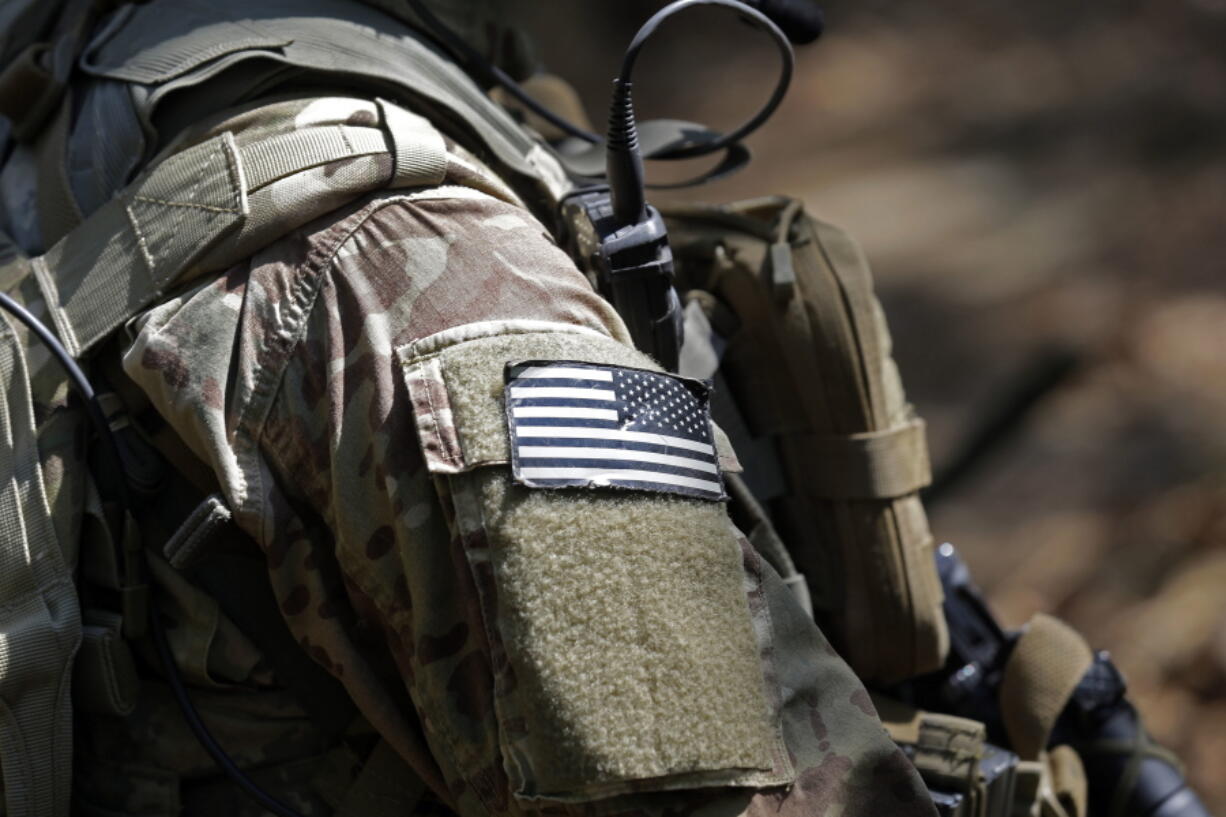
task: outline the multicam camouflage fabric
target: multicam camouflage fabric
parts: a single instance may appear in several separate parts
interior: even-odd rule
[[[405,757],[416,757],[420,728],[447,795],[462,813],[513,813],[541,809],[512,797],[503,767],[493,685],[496,669],[464,553],[482,533],[479,521],[459,518],[449,480],[430,476],[423,458],[412,401],[396,362],[396,348],[451,328],[484,321],[535,321],[583,326],[612,338],[625,337],[621,323],[531,217],[511,202],[447,187],[418,195],[382,197],[297,231],[222,277],[153,309],[135,324],[135,340],[124,353],[124,368],[197,455],[226,477],[224,487],[243,529],[264,547],[281,610],[305,649],[342,680],[367,718]],[[753,805],[805,814],[857,814],[927,812],[921,787],[907,763],[883,734],[864,690],[812,626],[796,621],[784,590],[773,595],[759,589],[752,600],[760,626],[775,626],[774,662],[791,667],[783,692],[785,738],[798,774],[796,785],[763,791],[629,796],[599,803],[600,812],[726,809]],[[755,553],[745,550],[747,576],[764,570]],[[607,342],[590,343],[597,360]]]
[[[584,327],[577,358],[624,365],[625,327],[513,193],[462,147],[449,141],[447,174],[440,185],[414,192],[372,195],[294,230],[219,276],[200,281],[135,318],[96,359],[126,398],[130,415],[192,481],[173,477],[140,519],[173,649],[205,718],[222,744],[270,790],[309,816],[355,808],[348,796],[378,737],[403,761],[400,810],[502,815],[522,813],[876,815],[932,814],[922,783],[876,719],[868,694],[716,504],[703,507],[743,588],[744,618],[762,673],[761,699],[783,742],[753,786],[747,769],[714,770],[671,757],[671,771],[719,773],[686,788],[661,779],[633,780],[569,802],[519,798],[506,768],[508,743],[531,723],[505,720],[500,697],[517,678],[490,597],[500,594],[499,575],[478,569],[472,555],[505,537],[489,520],[536,501],[507,483],[507,466],[493,461],[461,474],[432,473],[423,446],[422,413],[396,350],[477,323],[511,335],[524,326]],[[139,641],[141,689],[136,711],[126,717],[80,712],[75,800],[83,814],[261,813],[217,773],[178,715],[147,643]],[[302,649],[343,684],[361,714],[339,742],[326,737],[235,619],[156,552],[213,480],[234,512],[237,527],[212,547],[263,554],[276,604]],[[62,384],[48,376],[35,384],[42,458],[61,542],[77,542],[86,491],[77,412],[69,407]],[[630,525],[646,511],[684,519],[702,501],[576,493],[588,526],[622,532],[646,553],[668,561],[674,542]],[[262,127],[269,134],[319,120],[324,107],[343,122],[365,105],[284,102]],[[325,193],[329,179],[359,167],[357,158],[321,168],[314,179]],[[632,679],[671,657],[664,652],[616,669]],[[450,400],[498,400],[497,389],[467,394],[444,382]],[[445,437],[465,437],[454,416],[434,427]],[[549,357],[554,348],[540,331],[541,347],[525,357]],[[476,483],[500,487],[471,501]],[[270,204],[292,209],[298,190]],[[21,289],[28,303],[38,299],[27,281]],[[692,721],[706,728],[700,705]]]

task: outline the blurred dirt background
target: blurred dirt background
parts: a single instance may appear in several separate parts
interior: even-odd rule
[[[1057,613],[1115,656],[1155,736],[1179,752],[1212,809],[1226,815],[1226,281],[1226,0],[1158,0],[1088,4],[951,0],[929,5],[827,0],[827,36],[816,45],[800,48],[793,90],[777,117],[749,142],[758,157],[747,172],[684,195],[718,201],[777,192],[802,197],[811,213],[852,230],[872,260],[909,393],[928,422],[933,459],[939,470],[1018,382],[1072,360],[1075,366],[1008,437],[930,509],[935,536],[958,544],[1003,620],[1017,626],[1039,609]],[[677,116],[726,127],[759,104],[773,83],[773,47],[723,13],[700,10],[668,27],[641,60],[635,80],[642,116]],[[622,46],[660,2],[522,0],[524,18],[549,66],[579,86],[594,120],[600,121]]]

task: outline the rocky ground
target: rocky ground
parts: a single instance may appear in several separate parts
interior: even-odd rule
[[[1226,1],[1158,0],[1111,4],[945,2],[898,10],[893,3],[836,1],[826,5],[830,28],[822,43],[799,51],[795,86],[779,116],[750,142],[759,157],[748,172],[688,194],[715,201],[779,191],[802,197],[811,213],[852,230],[873,262],[908,391],[929,425],[934,461],[949,462],[967,436],[1025,374],[1055,359],[1075,364],[1011,435],[930,509],[936,535],[959,545],[1004,620],[1019,625],[1038,609],[1057,613],[1116,656],[1156,737],[1178,751],[1213,809],[1226,814],[1226,279]],[[768,91],[772,52],[744,28],[699,14],[696,25],[677,24],[644,59],[639,77],[644,111],[728,125]],[[616,62],[613,48],[658,3],[580,4],[537,2],[528,28],[550,31],[544,55],[581,86],[597,119]]]

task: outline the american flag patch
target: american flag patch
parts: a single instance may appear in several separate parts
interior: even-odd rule
[[[528,361],[507,366],[506,403],[514,479],[522,485],[545,488],[578,487],[609,487],[671,493],[712,500],[726,499],[713,438],[708,405],[708,386],[700,381],[638,369],[562,361]]]

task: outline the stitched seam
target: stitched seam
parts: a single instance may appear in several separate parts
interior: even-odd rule
[[[150,252],[146,238],[139,225],[139,222],[135,214],[130,205],[125,205],[124,209],[129,221],[132,230],[137,240],[137,244],[147,268],[148,274],[152,280],[156,274],[155,260]]]
[[[265,503],[259,461],[262,456],[284,468],[285,464],[275,446],[266,449],[261,444],[267,433],[267,424],[281,390],[286,370],[317,301],[322,284],[318,281],[326,275],[338,251],[386,202],[371,202],[345,217],[327,232],[340,232],[337,227],[343,225],[347,228],[327,246],[312,249],[303,264],[296,269],[300,279],[294,283],[291,300],[303,298],[302,313],[291,338],[279,340],[276,368],[261,368],[252,387],[249,400],[239,411],[234,424],[238,439],[242,439],[242,451],[235,451],[244,491],[241,508],[261,520],[258,540],[261,547],[268,547],[267,528],[264,518]],[[260,353],[271,353],[270,338],[261,342]],[[255,492],[249,491],[252,481],[259,489]],[[357,215],[353,225],[346,223]]]
[[[233,214],[243,215],[246,194],[245,189],[246,185],[241,165],[241,153],[231,133],[228,138],[223,137],[222,147],[221,151],[225,159],[226,169],[230,179],[234,199]]]
[[[427,402],[434,428],[433,432],[440,445],[444,447],[446,460],[453,466],[458,466],[460,461],[456,454],[446,443],[442,435],[439,431],[441,427],[441,422],[434,403],[431,388],[426,388],[426,394]],[[445,390],[447,388],[446,383],[442,381],[443,376],[441,356],[437,361],[431,361],[436,364],[440,383]]]
[[[171,201],[138,195],[134,197],[134,201],[138,201],[174,207],[179,207],[197,209],[213,212],[239,214],[238,208],[226,208],[195,203]]]
[[[190,199],[195,195],[204,182],[210,168],[220,151],[217,151],[208,155],[201,163],[198,177],[186,196]],[[163,203],[169,206],[195,207],[206,208],[206,205],[192,205],[187,203],[171,202],[162,202],[151,197],[136,195],[133,201],[140,200],[156,203]],[[182,216],[173,224],[173,229],[178,230],[182,222]],[[151,268],[151,276],[155,274]]]

